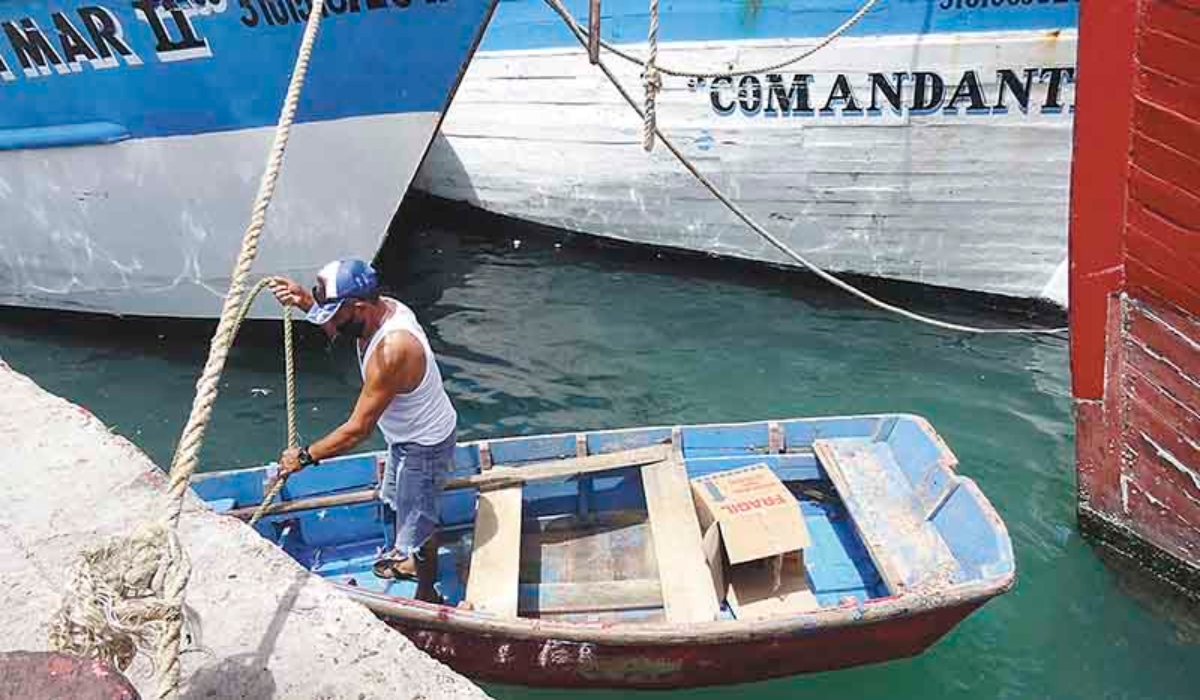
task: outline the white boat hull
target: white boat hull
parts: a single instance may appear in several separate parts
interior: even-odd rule
[[[1002,98],[998,71],[1074,67],[1075,31],[1020,31],[842,38],[790,70],[811,75],[812,114],[784,111],[762,75],[761,104],[730,86],[666,77],[658,102],[658,125],[704,172],[766,228],[826,269],[1020,297],[1044,297],[1064,305],[1073,86],[1064,74],[1052,96],[1050,74],[1033,78],[1028,110],[1020,110],[1010,91]],[[722,207],[660,146],[648,155],[641,148],[642,122],[580,49],[479,51],[413,186],[437,196],[467,202],[487,210],[564,229],[633,242],[783,264],[794,264]],[[737,40],[660,44],[659,64],[692,67],[764,65],[796,52],[805,40]],[[972,110],[969,98],[929,115],[912,111],[912,75],[920,70],[945,76],[946,101],[967,71],[976,73],[988,110]],[[877,94],[877,112],[871,113],[871,72],[908,72],[902,110],[894,110]],[[838,75],[845,75],[864,114],[846,113],[846,100],[836,101],[832,113],[821,114]],[[605,53],[606,61],[636,98],[641,99],[640,67]],[[786,87],[795,74],[783,72]]]
[[[0,207],[7,218],[0,232],[0,304],[139,316],[215,317],[220,310],[274,132],[273,126],[230,132],[133,140],[108,145],[0,152]],[[439,114],[428,111],[295,124],[254,270],[261,274],[285,274],[309,281],[328,260],[349,256],[370,258],[377,250],[438,123]],[[277,306],[261,299],[254,316],[278,316]]]

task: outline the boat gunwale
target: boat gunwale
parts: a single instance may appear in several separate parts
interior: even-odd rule
[[[957,465],[957,461],[950,449],[926,418],[918,414],[899,412],[887,412],[808,417],[766,418],[746,421],[650,425],[590,430],[565,431],[475,439],[456,443],[456,447],[462,448],[487,444],[492,445],[536,439],[562,438],[578,435],[615,435],[623,433],[670,431],[679,429],[734,428],[777,423],[818,423],[861,420],[906,419],[917,423],[937,445],[940,451],[950,458],[949,464]],[[216,479],[232,473],[269,469],[270,464],[257,465],[210,471],[194,474],[191,480],[195,482]],[[338,461],[370,456],[378,459],[386,455],[386,448],[346,454],[325,460],[325,464],[333,464]],[[496,461],[492,467],[520,467],[533,461],[549,461],[542,459],[512,462]],[[805,448],[785,450],[784,454],[803,454],[812,452],[811,445]],[[747,449],[745,455],[766,454]],[[991,511],[990,502],[984,498],[984,502]],[[594,454],[608,454],[608,452],[598,452]],[[653,442],[643,446],[659,444]]]
[[[374,592],[330,581],[335,587],[385,620],[398,623],[465,633],[481,633],[519,639],[550,640],[622,646],[712,645],[763,640],[763,638],[816,634],[832,630],[917,617],[926,613],[968,605],[976,607],[1012,588],[1015,583],[1015,570],[1001,576],[952,585],[927,592],[910,592],[771,619],[751,620],[718,620],[695,623],[668,623],[574,622],[528,618],[503,619],[465,609],[433,604]]]

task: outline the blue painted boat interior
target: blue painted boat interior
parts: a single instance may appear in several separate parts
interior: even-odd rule
[[[846,504],[811,448],[817,438],[868,447],[887,474],[884,497],[909,508],[936,529],[958,567],[946,584],[1002,576],[1014,570],[1009,538],[976,488],[952,471],[953,457],[922,420],[908,415],[779,421],[786,449],[769,455],[769,423],[682,427],[683,458],[690,478],[753,464],[767,463],[797,498],[813,542],[803,555],[810,586],[820,606],[837,606],[851,598],[863,602],[889,593],[859,536]],[[627,468],[579,478],[526,483],[523,493],[521,584],[546,583],[657,577],[648,535],[645,501],[638,468]],[[370,571],[377,554],[392,543],[381,503],[371,503],[268,516],[255,527],[308,569],[333,581],[401,597],[413,596],[414,583],[378,580]],[[451,605],[463,600],[477,496],[474,489],[443,492],[440,503],[443,522],[438,589]],[[379,454],[371,453],[331,460],[293,476],[283,489],[283,501],[374,488]],[[218,511],[255,506],[261,501],[267,467],[204,474],[192,488]],[[506,467],[576,456],[575,434],[489,440],[493,464]],[[670,427],[586,433],[588,454],[600,454],[659,444],[671,440]],[[455,477],[480,473],[478,443],[457,446]],[[562,554],[554,546],[565,538],[591,538],[590,551]],[[660,609],[620,611],[621,620],[662,619]],[[850,495],[869,507],[873,505],[860,494]]]

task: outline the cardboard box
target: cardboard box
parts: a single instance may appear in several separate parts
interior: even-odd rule
[[[804,567],[802,551],[785,554],[732,566],[728,578],[727,600],[739,621],[774,617],[791,612],[802,612],[817,609],[819,605],[810,587]]]
[[[718,597],[727,600],[739,619],[750,619],[817,608],[817,602],[810,589],[803,564],[803,550],[812,544],[797,501],[767,465],[759,464],[692,479],[691,483],[703,537],[703,546]]]
[[[797,501],[765,463],[695,478],[691,482],[702,532],[706,532],[714,524],[719,527],[720,537],[730,564],[737,564],[807,548],[811,541]]]

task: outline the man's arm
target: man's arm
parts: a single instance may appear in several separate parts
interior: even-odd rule
[[[419,342],[409,333],[393,333],[383,339],[369,361],[363,386],[351,416],[345,422],[328,434],[308,447],[311,457],[318,461],[344,454],[368,436],[374,428],[379,418],[394,397],[399,393],[410,390],[412,370],[408,365],[419,360],[423,374],[424,354]],[[280,460],[285,472],[290,473],[300,469],[296,450],[287,450]]]
[[[369,436],[380,416],[397,393],[394,389],[390,389],[385,378],[378,378],[374,381],[366,381],[360,394],[350,417],[326,436],[311,444],[308,449],[312,459],[319,461],[345,453]]]

